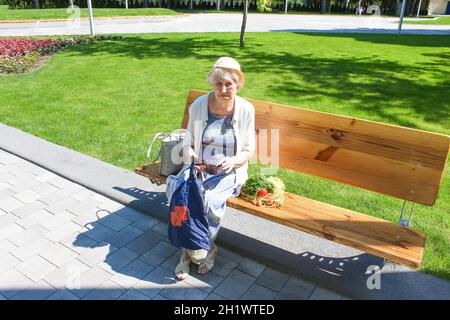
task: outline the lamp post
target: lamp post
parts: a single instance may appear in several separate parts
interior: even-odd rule
[[[402,25],[404,16],[405,8],[406,8],[406,4],[407,0],[403,0],[402,3],[402,5],[400,15],[400,19],[398,29],[398,34],[401,34]]]
[[[91,1],[92,0],[87,0],[89,15],[90,32],[92,36],[95,35],[93,20],[92,6]]]

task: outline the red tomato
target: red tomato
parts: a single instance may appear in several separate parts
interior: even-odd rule
[[[262,188],[258,190],[257,195],[258,197],[262,197],[266,196],[268,192],[265,188]]]

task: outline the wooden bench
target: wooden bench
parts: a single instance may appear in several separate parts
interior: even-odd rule
[[[424,205],[434,205],[445,170],[450,140],[448,136],[397,126],[255,100],[248,99],[255,107],[255,128],[258,133],[260,129],[279,129],[279,163],[280,167],[320,177]],[[281,208],[264,208],[255,206],[240,198],[232,198],[227,201],[229,206],[279,223],[321,237],[415,268],[420,268],[426,239],[425,234],[411,229],[405,219],[395,223],[286,192],[285,202]],[[159,177],[154,165],[147,165],[134,170],[139,174],[149,177],[152,181],[163,183],[166,177]],[[181,128],[186,128],[188,120],[188,108],[195,99],[206,92],[191,90],[188,96]]]

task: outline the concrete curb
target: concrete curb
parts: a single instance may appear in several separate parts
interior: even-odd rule
[[[218,244],[284,272],[296,275],[318,285],[357,299],[450,299],[450,282],[401,266],[383,263],[382,259],[260,218],[229,208],[217,240]],[[146,179],[132,172],[47,141],[0,123],[0,149],[14,154],[68,179],[114,200],[151,215],[162,221],[167,222],[167,207],[165,193],[165,186],[155,186]],[[377,289],[377,279],[381,288]]]

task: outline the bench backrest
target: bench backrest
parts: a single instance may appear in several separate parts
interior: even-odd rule
[[[257,133],[261,129],[279,129],[279,167],[290,169],[403,199],[427,205],[434,205],[445,169],[450,140],[448,136],[424,131],[332,114],[250,99],[246,99],[255,106],[255,126]],[[207,92],[191,90],[188,96],[181,128],[186,128],[188,120],[188,108],[196,98]]]

